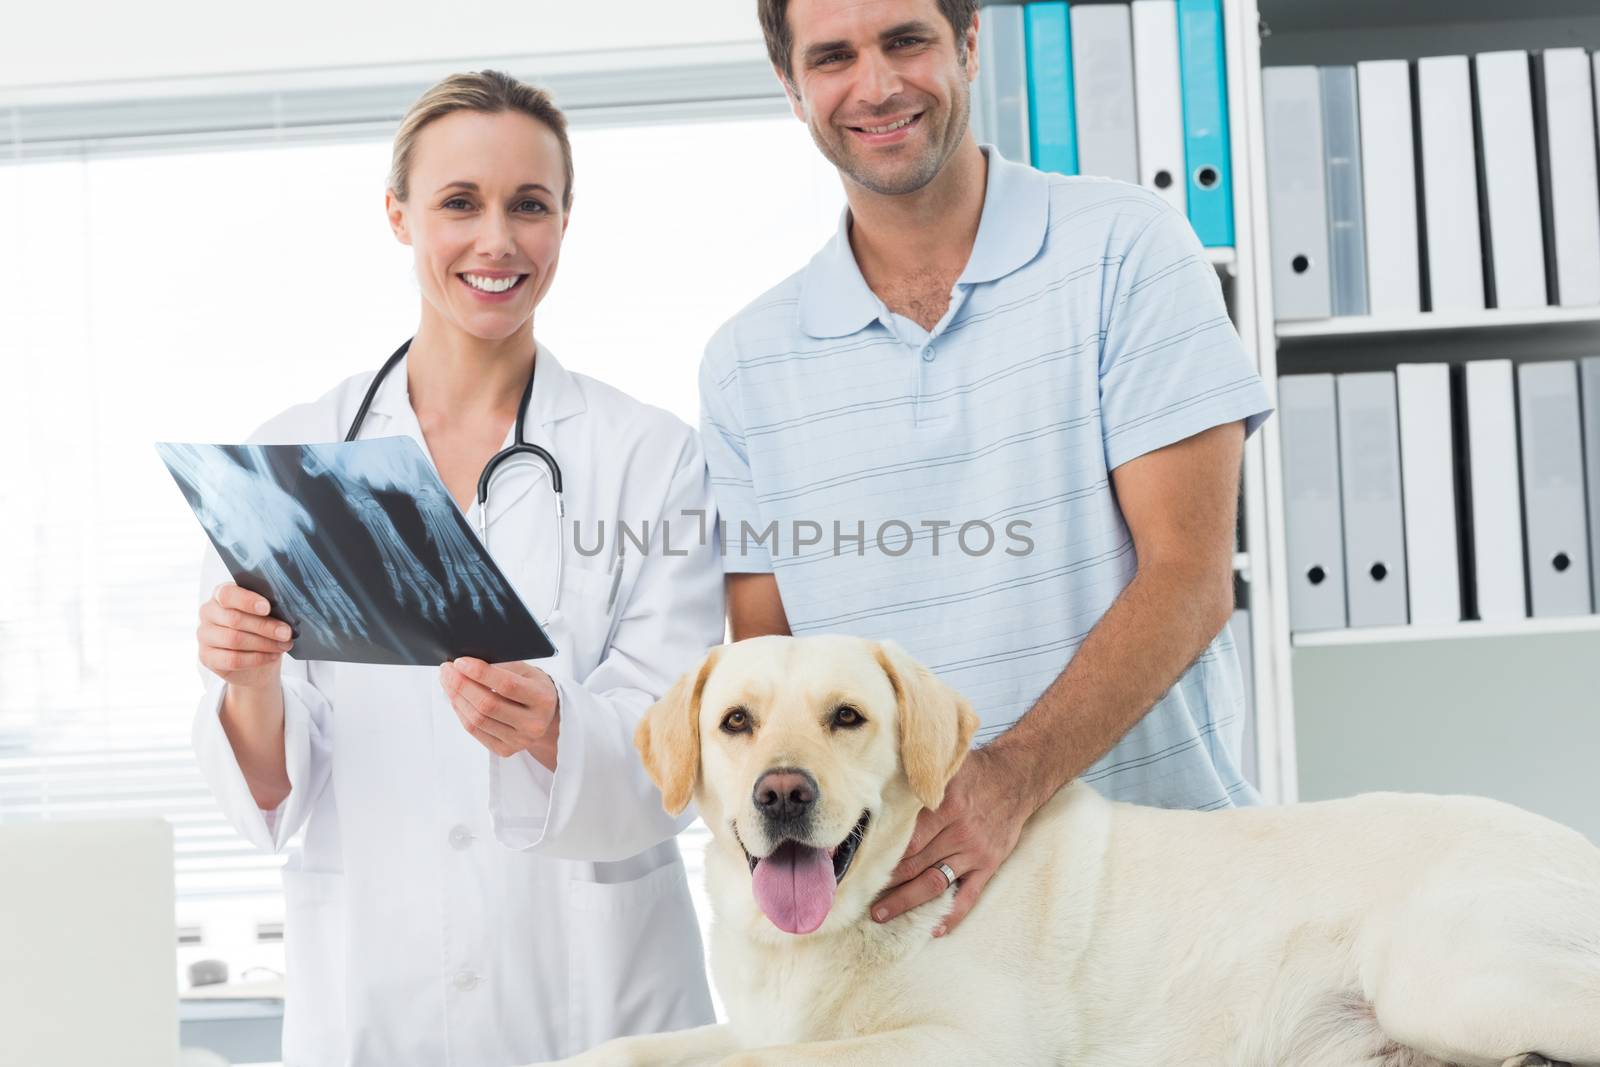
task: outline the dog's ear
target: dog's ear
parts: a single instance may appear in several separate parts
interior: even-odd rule
[[[700,664],[683,675],[641,718],[635,729],[634,742],[649,776],[661,791],[664,810],[675,816],[682,812],[691,799],[699,774],[700,752],[698,717],[701,694],[720,650],[719,646],[711,649]]]
[[[966,699],[953,688],[945,684],[892,641],[877,642],[876,658],[891,682],[897,697],[901,762],[911,789],[926,809],[936,809],[942,801],[946,787],[967,754],[979,720]]]

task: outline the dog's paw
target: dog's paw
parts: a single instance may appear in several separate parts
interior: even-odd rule
[[[1555,1061],[1536,1053],[1525,1053],[1504,1061],[1501,1067],[1572,1067],[1572,1065],[1561,1061]]]

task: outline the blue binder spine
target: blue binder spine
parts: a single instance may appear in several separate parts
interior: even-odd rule
[[[1189,220],[1205,247],[1228,247],[1234,245],[1234,227],[1224,39],[1221,0],[1177,0],[1177,6]]]
[[[1072,175],[1078,172],[1070,30],[1067,0],[1048,0],[1029,4],[1024,8],[1027,57],[1027,72],[1032,164],[1039,169]]]

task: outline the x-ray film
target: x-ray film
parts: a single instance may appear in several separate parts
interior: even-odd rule
[[[544,658],[555,654],[550,641],[477,538],[422,452],[410,438],[393,437],[344,443],[293,445],[228,445],[159,443],[158,451],[237,584],[269,599],[275,616],[293,627],[295,659],[402,665],[434,665],[464,655],[495,662]]]

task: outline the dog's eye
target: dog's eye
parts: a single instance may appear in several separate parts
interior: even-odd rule
[[[725,715],[721,723],[721,729],[725,732],[732,734],[744,733],[750,731],[750,718],[748,712],[742,708],[734,708]]]
[[[863,724],[866,720],[857,709],[848,705],[840,705],[834,712],[832,723],[835,728],[854,728]]]

